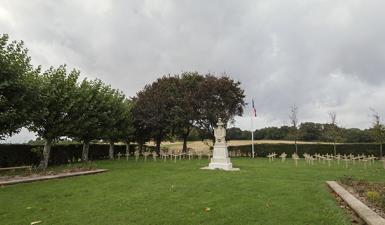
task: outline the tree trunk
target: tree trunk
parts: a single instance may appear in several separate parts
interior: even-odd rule
[[[183,148],[182,150],[185,154],[187,151],[187,140],[190,132],[190,128],[187,128],[187,130],[185,134],[184,132],[183,139]]]
[[[112,159],[114,158],[114,142],[112,141],[110,141],[109,152],[109,158]]]
[[[383,148],[382,147],[383,143],[380,143],[380,158],[378,159],[383,160],[383,166],[384,170],[385,168],[385,159],[384,161],[382,155],[382,150]]]
[[[295,138],[295,150],[297,155],[298,155],[298,151],[297,140]]]
[[[187,151],[187,137],[183,137],[183,148],[182,150],[185,154]]]
[[[43,158],[41,162],[40,163],[39,168],[46,170],[44,169],[46,169],[48,165],[50,152],[52,144],[52,140],[48,139],[47,140],[46,138],[44,147],[43,152]]]
[[[128,140],[126,143],[126,155],[129,155],[130,153],[129,149],[130,145],[130,143]]]
[[[334,155],[337,155],[336,150],[336,142],[334,142]]]
[[[156,140],[156,152],[159,156],[160,152],[161,138],[158,137]]]
[[[88,161],[89,147],[89,141],[85,141],[84,140],[83,145],[82,159],[84,162]]]
[[[143,143],[140,143],[139,146],[139,153],[142,154],[143,150]]]

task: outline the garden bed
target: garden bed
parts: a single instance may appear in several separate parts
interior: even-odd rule
[[[369,182],[365,180],[358,180],[351,177],[344,177],[339,182],[344,188],[354,196],[365,204],[375,212],[382,217],[385,218],[385,183],[377,182]]]
[[[104,172],[108,170],[101,169],[97,169],[93,167],[76,167],[72,168],[59,169],[57,168],[53,170],[37,171],[30,172],[28,171],[15,173],[13,172],[4,173],[3,175],[0,175],[0,185],[8,185],[22,183],[38,181],[52,179],[62,178],[74,176],[86,175]]]

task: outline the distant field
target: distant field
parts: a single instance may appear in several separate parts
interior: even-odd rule
[[[208,142],[196,141],[188,142],[188,148],[190,148],[198,152],[206,152],[212,145],[212,141],[206,141]],[[293,144],[294,142],[295,141],[275,140],[257,140],[253,142],[256,144]],[[169,148],[171,150],[178,150],[182,149],[183,144],[184,143],[179,141],[177,142],[162,142],[161,146]],[[233,146],[248,145],[252,143],[252,141],[250,140],[232,140],[227,142],[228,146]],[[296,143],[301,144],[329,144],[331,143],[321,142],[307,142],[299,141]],[[154,145],[153,141],[148,145]]]

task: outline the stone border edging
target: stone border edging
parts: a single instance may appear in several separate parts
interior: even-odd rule
[[[105,172],[109,170],[107,169],[96,169],[98,170],[85,171],[69,173],[53,175],[49,175],[37,177],[25,178],[21,178],[13,180],[6,181],[0,182],[0,186],[5,185],[10,185],[22,183],[27,183],[31,182],[40,181],[46,180],[63,178],[76,176],[87,175]]]
[[[327,181],[328,186],[344,200],[366,223],[370,225],[385,225],[385,219],[380,216],[359,200],[351,194],[335,181]]]

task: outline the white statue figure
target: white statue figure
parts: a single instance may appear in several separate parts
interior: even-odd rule
[[[214,130],[214,134],[216,141],[215,145],[216,144],[226,144],[226,139],[225,141],[226,133],[226,129],[222,126],[224,125],[220,118],[219,119],[217,124],[218,128],[217,126]]]
[[[228,171],[236,171],[240,169],[236,168],[233,168],[230,159],[228,155],[228,151],[225,136],[226,138],[226,130],[223,123],[221,119],[219,119],[217,125],[217,126],[214,130],[214,134],[216,142],[215,143],[213,152],[213,156],[210,163],[208,167],[204,167],[203,169],[220,169]]]

